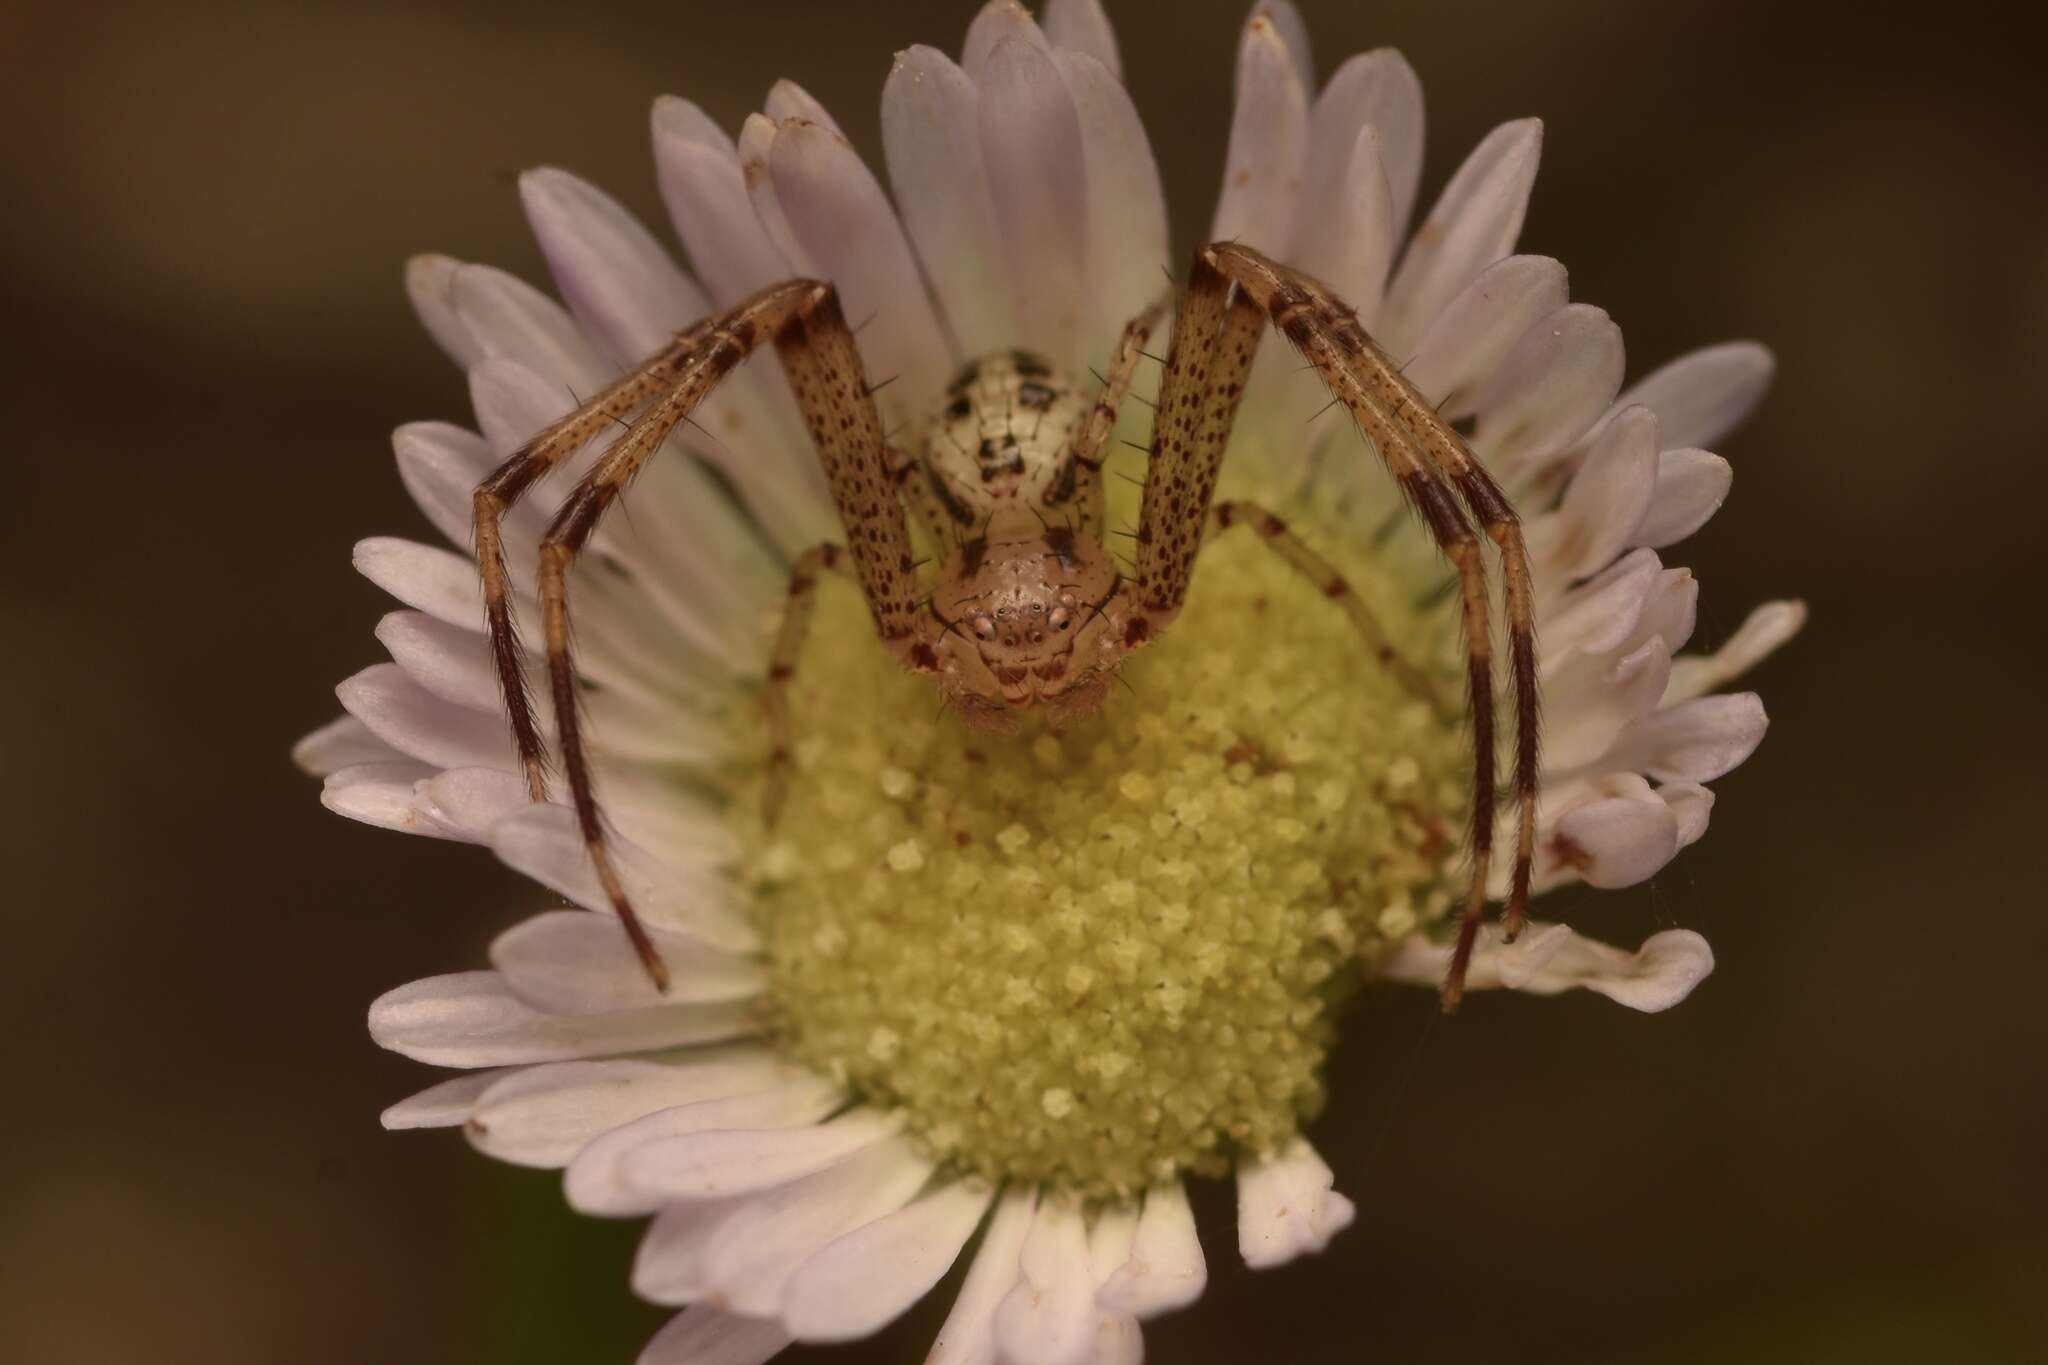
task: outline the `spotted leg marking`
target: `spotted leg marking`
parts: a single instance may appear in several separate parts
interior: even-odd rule
[[[1126,621],[1126,646],[1134,648],[1157,636],[1180,610],[1204,531],[1221,459],[1265,319],[1261,311],[1206,258],[1198,255],[1181,294],[1160,393],[1135,545],[1137,605]]]
[[[1352,310],[1313,278],[1235,243],[1217,243],[1197,254],[1252,298],[1320,373],[1332,393],[1351,413],[1459,573],[1468,664],[1468,696],[1474,735],[1473,876],[1442,998],[1446,1012],[1458,1005],[1482,915],[1494,833],[1495,763],[1488,578],[1473,526],[1475,518],[1501,552],[1517,726],[1516,790],[1521,827],[1506,924],[1514,932],[1526,919],[1537,788],[1538,726],[1532,583],[1517,517],[1469,449],[1368,335]]]
[[[902,511],[888,491],[878,416],[834,289],[817,281],[797,280],[771,287],[686,333],[674,349],[682,355],[667,368],[644,367],[666,378],[653,399],[573,492],[545,534],[539,552],[539,592],[553,705],[563,764],[582,835],[600,883],[654,983],[665,990],[668,972],[632,907],[611,860],[582,735],[567,590],[569,573],[599,522],[632,478],[718,382],[764,340],[773,338],[847,523],[859,576],[884,639],[908,662],[915,642],[911,631],[916,593]],[[604,395],[557,426],[593,430],[613,416],[593,411]]]
[[[1256,504],[1240,500],[1227,500],[1216,503],[1209,514],[1211,535],[1241,524],[1255,530],[1265,545],[1345,611],[1377,664],[1391,673],[1404,690],[1433,709],[1441,709],[1442,703],[1428,677],[1397,651],[1375,615],[1335,566],[1300,539],[1279,516]]]

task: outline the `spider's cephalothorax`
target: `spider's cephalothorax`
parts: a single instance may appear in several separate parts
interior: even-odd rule
[[[551,467],[616,423],[626,427],[564,505],[539,547],[539,596],[561,757],[594,869],[653,978],[665,986],[666,970],[613,869],[582,743],[569,625],[567,572],[617,495],[723,376],[765,341],[775,346],[827,476],[847,537],[799,556],[763,694],[772,739],[767,793],[771,820],[792,763],[788,691],[813,611],[818,574],[830,570],[857,581],[881,643],[908,670],[935,675],[946,698],[972,723],[1002,727],[1014,709],[1049,703],[1057,716],[1095,709],[1121,656],[1159,638],[1180,612],[1205,537],[1244,524],[1352,617],[1375,663],[1424,688],[1346,581],[1266,509],[1214,498],[1216,479],[1260,335],[1269,323],[1300,351],[1353,418],[1457,572],[1467,660],[1467,705],[1473,732],[1471,882],[1443,999],[1455,1006],[1482,913],[1493,848],[1495,792],[1492,597],[1480,536],[1499,550],[1516,727],[1513,779],[1520,820],[1505,925],[1511,938],[1527,914],[1537,780],[1537,702],[1531,577],[1519,519],[1464,440],[1373,341],[1350,308],[1310,276],[1234,242],[1201,248],[1177,299],[1128,574],[1103,548],[1101,472],[1107,441],[1162,307],[1130,322],[1097,389],[1088,395],[1028,352],[983,356],[960,372],[924,433],[905,450],[886,441],[859,354],[831,284],[802,279],[776,285],[678,335],[665,349],[529,441],[475,491],[476,542],[493,650],[533,799],[545,797],[546,754],[515,639],[500,529],[505,510]],[[923,519],[939,563],[927,582],[913,553],[906,503]]]
[[[1038,356],[1013,350],[990,354],[968,364],[955,378],[917,448],[904,489],[940,559],[927,610],[942,632],[935,645],[943,689],[965,718],[978,726],[1009,728],[1009,709],[1049,703],[1060,719],[1094,710],[1104,693],[1104,676],[1122,653],[1113,615],[1105,613],[1122,577],[1102,542],[1101,470],[1076,454],[1096,402]]]

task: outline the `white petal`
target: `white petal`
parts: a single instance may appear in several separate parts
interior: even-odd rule
[[[797,273],[764,232],[747,192],[737,151],[731,139],[692,103],[666,95],[653,105],[652,128],[660,189],[674,225],[707,292],[720,307],[730,306],[753,292]]]
[[[1054,47],[1086,54],[1098,62],[1121,82],[1122,73],[1117,42],[1112,26],[1099,0],[1049,0],[1044,12],[1043,30]]]
[[[1677,837],[1680,848],[1689,847],[1705,834],[1715,799],[1712,792],[1703,786],[1687,783],[1673,783],[1658,788],[1658,795],[1672,810],[1677,826]]]
[[[1262,7],[1254,10],[1241,35],[1236,67],[1235,104],[1223,182],[1209,236],[1211,240],[1238,241],[1275,256],[1285,256],[1293,238],[1296,204],[1301,193],[1308,150],[1309,108],[1304,79],[1270,15]]]
[[[1633,648],[1653,635],[1662,639],[1674,652],[1689,639],[1696,622],[1699,583],[1686,568],[1663,570],[1645,602],[1643,614],[1629,647]]]
[[[978,117],[978,94],[973,83],[943,52],[917,45],[898,55],[882,93],[882,131],[889,177],[908,232],[964,354],[974,356],[1012,343],[1016,327],[996,212],[983,164]]]
[[[373,763],[341,769],[325,777],[321,799],[324,807],[349,819],[400,832],[437,836],[442,832],[418,812],[413,799],[415,785],[434,773],[433,767],[409,761],[390,763]]]
[[[734,904],[730,890],[701,871],[662,861],[626,839],[613,839],[608,845],[617,873],[637,913],[647,923],[694,935],[717,947],[742,952],[758,947],[759,936],[743,909]],[[492,846],[502,861],[583,907],[610,913],[610,900],[598,882],[573,811],[565,806],[529,806],[502,819],[492,830]]]
[[[1518,481],[1575,446],[1612,403],[1625,363],[1621,332],[1604,311],[1586,304],[1571,304],[1536,324],[1516,343],[1488,383],[1473,396],[1476,419],[1473,444],[1503,481]]]
[[[707,1304],[694,1305],[675,1317],[649,1342],[637,1359],[636,1365],[762,1365],[790,1344],[790,1338],[775,1321],[730,1314]]]
[[[1095,1287],[1093,1332],[1086,1356],[1091,1365],[1140,1365],[1143,1358],[1143,1340],[1137,1317],[1129,1313],[1106,1308],[1101,1294],[1105,1286],[1128,1262],[1134,1244],[1138,1210],[1129,1203],[1098,1210],[1089,1237],[1090,1278]]]
[[[832,1166],[901,1129],[901,1115],[885,1115],[869,1109],[857,1109],[827,1123],[811,1127],[701,1132],[649,1141],[624,1154],[619,1167],[623,1183],[648,1195],[671,1199],[723,1198],[781,1186]]]
[[[476,484],[489,474],[497,460],[479,435],[447,423],[424,422],[405,425],[394,431],[392,441],[402,483],[431,522],[451,543],[465,548],[471,544],[472,496]]]
[[[301,770],[315,776],[323,776],[342,769],[368,763],[384,763],[404,761],[405,756],[372,732],[362,721],[351,715],[343,715],[301,738],[292,749],[292,760]]]
[[[900,1210],[929,1181],[934,1168],[901,1139],[877,1143],[840,1164],[747,1202],[712,1233],[704,1253],[704,1274],[713,1297],[739,1311],[764,1316],[781,1316],[789,1279],[800,1266],[837,1237]]]
[[[715,950],[696,938],[650,929],[650,936],[672,975],[667,992],[656,989],[615,918],[578,909],[537,914],[501,934],[490,947],[491,961],[521,998],[549,1013],[579,1015],[657,1006],[737,1000],[760,994],[766,979],[759,964]]]
[[[603,360],[564,309],[534,287],[492,266],[464,265],[456,271],[453,283],[454,310],[488,357],[510,359],[575,393],[593,393],[613,374],[613,367]]]
[[[1184,1306],[1198,1298],[1206,1285],[1206,1264],[1184,1187],[1175,1183],[1155,1187],[1147,1193],[1128,1260],[1097,1292],[1097,1302],[1105,1308],[1147,1319]]]
[[[996,1358],[994,1315],[1020,1278],[1021,1248],[1032,1226],[1036,1191],[1013,1186],[999,1201],[960,1292],[927,1357],[926,1365],[992,1365]]]
[[[807,1260],[789,1280],[783,1299],[783,1321],[794,1337],[808,1342],[845,1341],[867,1336],[895,1318],[928,1292],[950,1268],[991,1202],[992,1190],[979,1182],[956,1180],[938,1187],[897,1212],[842,1235]]]
[[[446,770],[426,780],[415,794],[415,803],[421,813],[453,837],[476,843],[488,843],[490,827],[506,815],[531,803],[523,774],[504,769],[470,767]]]
[[[1768,723],[1759,697],[1754,692],[1703,696],[1669,706],[1633,724],[1603,762],[1617,769],[1644,773],[1660,781],[1708,782],[1728,772],[1747,759],[1762,739]]]
[[[1333,1190],[1333,1173],[1305,1139],[1297,1137],[1281,1153],[1256,1161],[1240,1161],[1237,1172],[1239,1249],[1247,1266],[1254,1269],[1272,1268],[1311,1252],[1321,1252],[1334,1235],[1350,1225],[1356,1212],[1352,1202]]]
[[[1499,986],[1546,995],[1577,987],[1588,988],[1631,1008],[1653,1013],[1680,1003],[1713,968],[1712,952],[1703,937],[1690,930],[1667,930],[1651,936],[1635,954],[1579,937],[1563,925],[1532,923],[1514,945],[1503,944],[1492,925],[1483,930],[1465,981],[1469,990]],[[1429,943],[1418,937],[1401,944],[1382,971],[1387,979],[1436,986],[1449,965],[1450,946]]]
[[[1056,52],[1053,59],[1073,98],[1084,149],[1087,214],[1087,278],[1093,282],[1096,304],[1091,336],[1084,338],[1090,362],[1101,370],[1124,324],[1166,293],[1170,251],[1166,208],[1159,173],[1142,123],[1127,91],[1110,71],[1082,53]]]
[[[759,1092],[775,1085],[783,1070],[770,1051],[757,1047],[741,1046],[689,1052],[659,1059],[611,1058],[562,1062],[524,1068],[504,1077],[481,1096],[469,1118],[468,1137],[480,1151],[511,1163],[540,1168],[563,1168],[591,1140],[661,1110]]]
[[[655,238],[617,202],[580,178],[553,167],[523,173],[518,186],[527,217],[565,304],[581,326],[617,368],[622,370],[656,353],[678,331],[710,312],[704,293],[679,270]]]
[[[464,370],[485,354],[482,346],[455,312],[453,282],[461,263],[445,255],[423,254],[407,260],[404,276],[406,291],[418,317],[437,345]]]
[[[483,766],[511,768],[515,765],[513,745],[501,715],[459,706],[429,694],[396,664],[373,665],[339,684],[335,690],[343,706],[382,739],[404,753],[439,768]]]
[[[1091,341],[1095,313],[1087,271],[1088,206],[1081,126],[1073,97],[1047,49],[1020,38],[1007,38],[996,44],[975,79],[979,90],[978,121],[984,164],[1009,272],[1019,343],[1070,369]]]
[[[819,101],[795,82],[785,78],[777,80],[771,87],[763,107],[768,117],[778,123],[798,119],[819,124],[847,141],[844,131]]]
[[[368,580],[398,600],[441,621],[475,632],[482,628],[484,616],[477,568],[469,559],[441,548],[394,537],[372,537],[358,542],[353,551],[353,566]]]
[[[1511,253],[1521,230],[1540,155],[1541,122],[1531,119],[1504,124],[1488,135],[1454,174],[1424,224],[1417,230],[1392,282],[1379,321],[1381,342],[1394,356],[1409,354],[1440,312],[1485,268]]]
[[[466,1122],[479,1096],[508,1074],[504,1069],[487,1069],[458,1074],[411,1096],[387,1108],[380,1117],[381,1125],[388,1130],[452,1127]]]
[[[1568,689],[1558,688],[1547,693],[1547,712],[1542,733],[1542,761],[1553,768],[1567,769],[1590,763],[1606,752],[1624,726],[1658,706],[1672,669],[1670,649],[1662,638],[1653,636],[1636,650],[1610,662],[1598,675]]]
[[[599,1216],[632,1216],[650,1213],[668,1201],[664,1194],[650,1194],[628,1182],[622,1163],[626,1155],[651,1143],[695,1133],[725,1131],[753,1131],[781,1127],[808,1127],[845,1102],[842,1096],[821,1077],[796,1073],[793,1068],[780,1073],[784,1078],[764,1089],[724,1099],[702,1101],[659,1111],[595,1138],[576,1154],[565,1172],[564,1188],[567,1201],[581,1213]]]
[[[1326,201],[1313,210],[1317,220],[1301,225],[1295,263],[1331,287],[1369,326],[1380,304],[1398,235],[1393,198],[1383,167],[1379,130],[1368,125],[1359,130],[1353,153],[1334,186],[1327,187]]]
[[[493,712],[500,708],[498,680],[486,638],[469,628],[450,625],[418,610],[388,613],[378,624],[375,634],[406,674],[435,696],[471,710]]]
[[[1306,21],[1291,0],[1255,0],[1253,16],[1262,15],[1270,22],[1285,48],[1304,89],[1312,91],[1315,87],[1314,63],[1309,31]]]
[[[1673,447],[1711,447],[1749,415],[1770,384],[1776,365],[1769,350],[1754,342],[1730,342],[1692,352],[1669,363],[1634,385],[1618,400],[1620,404],[1639,403],[1658,413],[1666,443]]]
[[[539,1014],[516,997],[495,972],[471,972],[423,979],[388,992],[372,1004],[369,1019],[371,1036],[380,1045],[415,1059],[439,1065],[469,1067],[508,1065],[632,1052],[733,1038],[757,1031],[758,1022],[750,1006],[725,1004],[668,1007],[578,1018]]]
[[[704,1269],[705,1253],[716,1229],[749,1201],[743,1198],[683,1202],[649,1210],[656,1214],[639,1242],[630,1276],[632,1292],[647,1301],[670,1306],[688,1304],[709,1297],[710,1288]]]
[[[943,386],[952,359],[903,230],[883,190],[846,140],[828,128],[800,120],[778,126],[766,160],[776,196],[793,235],[814,267],[838,288],[848,322],[860,327],[859,346],[872,384],[893,380],[876,400],[894,422],[919,415]]]
[[[1474,395],[1488,382],[1499,365],[1535,324],[1563,308],[1569,300],[1565,267],[1549,257],[1518,255],[1499,261],[1480,273],[1439,315],[1402,371],[1451,420],[1471,414]]]
[[[1711,656],[1687,656],[1677,660],[1665,702],[1676,703],[1703,696],[1756,665],[1799,632],[1808,617],[1805,603],[1795,600],[1766,603],[1754,609],[1734,635]]]
[[[961,65],[969,77],[979,82],[995,48],[1006,39],[1027,43],[1049,53],[1052,45],[1026,9],[1014,0],[988,0],[971,23],[963,43]]]
[[[1308,157],[1297,243],[1307,240],[1299,234],[1312,231],[1319,214],[1331,204],[1330,194],[1344,173],[1361,129],[1370,125],[1378,131],[1385,176],[1391,191],[1394,229],[1399,232],[1411,215],[1423,162],[1424,118],[1421,84],[1412,68],[1397,50],[1386,48],[1352,56],[1339,67],[1317,97],[1311,111]]]
[[[1020,1253],[1020,1279],[996,1310],[994,1321],[996,1340],[1006,1365],[1079,1365],[1093,1341],[1095,1320],[1094,1284],[1083,1216],[1076,1202],[1049,1195],[1041,1198]]]
[[[1545,820],[1538,851],[1538,880],[1549,885],[1576,875],[1597,888],[1617,889],[1641,883],[1662,870],[1678,852],[1677,821],[1671,811],[1637,774],[1612,772],[1596,780],[1589,796],[1583,795],[1553,820]]]
[[[1595,578],[1555,600],[1541,618],[1541,670],[1546,683],[1582,656],[1606,654],[1623,646],[1635,632],[1645,605],[1659,580],[1662,568],[1654,551],[1641,550],[1624,557]]]
[[[1642,521],[1631,540],[1636,544],[1659,549],[1691,536],[1705,524],[1726,500],[1732,481],[1732,471],[1726,459],[1701,449],[1668,449],[1661,452],[1654,495]]]
[[[1607,425],[1577,469],[1557,510],[1536,520],[1530,529],[1531,555],[1540,590],[1557,591],[1610,565],[1626,547],[1649,507],[1658,476],[1658,423],[1648,408],[1631,407]]]

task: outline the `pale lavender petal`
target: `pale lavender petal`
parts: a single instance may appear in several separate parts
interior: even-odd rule
[[[426,691],[396,664],[372,665],[336,686],[342,705],[380,738],[403,753],[439,768],[475,766],[514,767],[515,755],[503,715],[455,705]]]
[[[728,1004],[665,1007],[586,1017],[561,1017],[539,1013],[515,997],[496,972],[470,972],[419,980],[387,993],[372,1004],[369,1019],[371,1036],[381,1046],[427,1063],[461,1067],[496,1066],[599,1056],[728,1039],[757,1032],[761,1024],[751,1006]]]
[[[1571,304],[1536,324],[1511,349],[1487,384],[1473,397],[1476,420],[1473,443],[1502,481],[1519,481],[1575,446],[1612,403],[1625,364],[1621,332],[1604,311],[1586,304]]]
[[[1633,543],[1659,549],[1687,538],[1701,528],[1726,500],[1732,483],[1732,469],[1724,458],[1701,449],[1684,448],[1661,451],[1655,489],[1650,505],[1632,538]]]
[[[996,47],[1005,40],[1022,41],[1050,54],[1051,44],[1027,10],[1015,0],[988,0],[970,24],[962,48],[961,66],[969,77],[979,83]]]
[[[1081,128],[1074,99],[1047,49],[1018,38],[1007,38],[995,45],[977,76],[979,128],[986,173],[1004,245],[1018,330],[1016,341],[1067,368],[1085,354],[1095,313],[1088,274],[1086,178]]]
[[[933,311],[904,231],[882,188],[848,143],[838,134],[818,124],[796,120],[779,126],[767,159],[776,197],[795,237],[814,266],[838,287],[848,321],[860,327],[859,344],[872,384],[891,381],[876,399],[894,423],[918,416],[941,389],[952,363],[951,350]]]
[[[1354,1221],[1356,1209],[1347,1198],[1333,1190],[1333,1172],[1305,1139],[1297,1137],[1282,1151],[1270,1157],[1239,1162],[1237,1171],[1239,1248],[1246,1265],[1253,1269],[1270,1268],[1326,1248],[1331,1239]]]
[[[325,777],[320,801],[329,810],[350,819],[399,832],[435,836],[442,832],[419,813],[413,801],[415,785],[436,771],[431,766],[403,760],[395,763],[373,763],[344,768]]]
[[[708,1304],[696,1304],[672,1319],[644,1348],[635,1365],[763,1365],[790,1344],[790,1338],[776,1321],[729,1313]]]
[[[402,1130],[451,1127],[466,1122],[477,1098],[510,1072],[502,1069],[487,1069],[457,1074],[387,1108],[379,1118],[386,1130]]]
[[[1378,131],[1383,167],[1392,197],[1394,227],[1399,231],[1412,213],[1423,162],[1424,118],[1421,84],[1414,70],[1397,50],[1386,48],[1352,56],[1340,66],[1317,97],[1311,111],[1308,155],[1297,243],[1304,242],[1320,214],[1330,206],[1361,129],[1370,125]]]
[[[740,1000],[759,994],[767,982],[759,963],[714,949],[694,937],[654,929],[648,932],[672,975],[666,991],[654,986],[617,920],[578,909],[543,912],[502,933],[490,946],[490,959],[516,994],[535,1007],[555,1014],[582,1015],[675,1004]]]
[[[386,763],[404,760],[403,754],[378,736],[353,715],[342,715],[305,736],[293,746],[292,760],[303,771],[314,776],[323,776],[341,769],[368,763]]]
[[[747,191],[737,150],[730,138],[693,103],[667,95],[656,101],[651,122],[661,196],[689,256],[711,299],[723,308],[796,272],[763,230]]]
[[[952,1309],[935,1340],[925,1365],[994,1365],[996,1359],[994,1315],[1021,1278],[1021,1249],[1033,1223],[1037,1191],[1013,1184],[1000,1199]]]
[[[1043,29],[1048,40],[1056,48],[1085,54],[1098,62],[1121,84],[1122,71],[1118,46],[1114,31],[1100,0],[1049,0],[1044,12]]]
[[[845,1341],[871,1335],[925,1295],[951,1267],[991,1203],[992,1191],[986,1184],[958,1179],[941,1185],[897,1212],[842,1235],[809,1258],[788,1281],[782,1312],[783,1321],[797,1339],[818,1342]]]
[[[1221,191],[1209,235],[1212,240],[1240,242],[1275,256],[1285,257],[1293,238],[1296,204],[1301,193],[1308,148],[1308,95],[1303,78],[1273,20],[1263,6],[1253,12],[1241,36],[1236,69],[1235,106]]]
[[[1079,52],[1056,52],[1053,58],[1072,96],[1079,121],[1085,161],[1087,216],[1087,277],[1094,283],[1095,303],[1091,333],[1084,341],[1091,365],[1102,370],[1124,324],[1167,293],[1170,249],[1166,208],[1159,173],[1141,121],[1127,91],[1108,69]]]
[[[882,132],[889,177],[907,229],[962,351],[972,357],[1012,344],[1016,325],[1002,239],[983,161],[978,116],[979,95],[973,83],[943,52],[917,45],[898,55],[882,93]]]
[[[358,542],[353,551],[354,568],[373,584],[400,601],[443,622],[475,632],[483,629],[484,617],[477,566],[468,558],[437,547],[395,537],[371,537]]]
[[[1548,256],[1510,256],[1485,269],[1442,311],[1402,370],[1446,418],[1454,420],[1471,414],[1474,395],[1486,384],[1512,349],[1536,324],[1565,307],[1569,299],[1565,267]]]
[[[1716,652],[1707,656],[1687,656],[1677,660],[1665,701],[1671,705],[1700,697],[1749,670],[1797,634],[1807,620],[1807,607],[1799,600],[1769,602],[1754,609],[1734,635]]]
[[[1530,119],[1503,124],[1485,138],[1455,173],[1423,225],[1417,230],[1392,282],[1378,323],[1381,342],[1394,356],[1408,354],[1447,305],[1485,268],[1512,252],[1523,222],[1540,155],[1541,121]]]

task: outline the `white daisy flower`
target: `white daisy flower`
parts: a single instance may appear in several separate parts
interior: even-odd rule
[[[515,925],[491,946],[491,968],[410,983],[371,1007],[379,1044],[461,1074],[391,1108],[387,1127],[459,1126],[488,1155],[563,1171],[569,1202],[599,1217],[653,1216],[632,1277],[639,1294],[683,1307],[644,1361],[764,1361],[790,1342],[858,1338],[894,1318],[976,1246],[932,1361],[1068,1365],[1138,1359],[1138,1322],[1196,1299],[1206,1268],[1182,1180],[1235,1175],[1240,1255],[1259,1268],[1322,1249],[1354,1216],[1302,1129],[1320,1106],[1335,1013],[1364,983],[1440,981],[1457,912],[1472,761],[1457,708],[1430,705],[1362,651],[1353,622],[1255,536],[1215,538],[1172,631],[1124,668],[1133,685],[1090,721],[1004,736],[969,731],[888,655],[853,590],[827,586],[793,691],[794,775],[780,822],[763,821],[760,692],[793,561],[843,531],[783,373],[768,359],[733,372],[645,470],[574,581],[582,702],[619,876],[673,979],[658,992],[624,938],[566,801],[530,802],[501,701],[469,554],[473,488],[528,439],[699,319],[797,274],[835,283],[890,427],[924,432],[963,362],[1020,351],[1058,375],[1105,371],[1125,322],[1159,300],[1170,252],[1161,184],[1098,0],[1049,0],[1042,23],[1002,0],[974,19],[958,60],[924,46],[900,54],[882,92],[888,192],[812,97],[783,81],[733,139],[683,99],[654,107],[659,184],[691,269],[601,191],[558,169],[526,174],[520,194],[562,301],[489,267],[421,257],[406,278],[424,325],[468,374],[478,430],[420,422],[395,433],[401,479],[456,550],[378,537],[357,547],[357,568],[403,603],[377,630],[391,657],[340,684],[344,715],[298,746],[330,809],[374,825],[479,844],[573,904]],[[1391,49],[1351,57],[1318,90],[1302,20],[1286,3],[1261,3],[1243,31],[1224,188],[1205,240],[1241,241],[1326,282],[1484,461],[1521,509],[1532,555],[1545,715],[1535,884],[1635,885],[1705,833],[1715,780],[1748,757],[1766,726],[1757,697],[1715,691],[1797,631],[1798,603],[1764,606],[1716,653],[1689,656],[1697,582],[1661,557],[1721,506],[1731,475],[1711,447],[1749,411],[1771,378],[1768,353],[1744,342],[1686,355],[1624,390],[1621,332],[1599,308],[1569,301],[1559,263],[1513,252],[1538,163],[1539,124],[1509,122],[1482,141],[1410,234],[1424,141],[1418,79]],[[1278,507],[1375,614],[1391,648],[1455,698],[1464,658],[1449,571],[1352,425],[1323,417],[1317,376],[1268,336],[1222,466],[1225,490]],[[1466,983],[1545,994],[1581,986],[1643,1011],[1676,1005],[1713,967],[1699,934],[1670,929],[1625,952],[1537,924],[1514,944],[1486,935]],[[532,582],[536,543],[595,449],[516,508],[505,524],[515,590]],[[1110,479],[1111,525],[1133,525],[1136,492]]]

